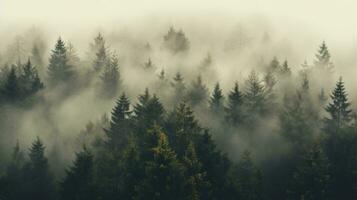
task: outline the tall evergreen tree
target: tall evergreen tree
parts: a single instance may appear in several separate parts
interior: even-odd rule
[[[247,107],[247,111],[250,119],[248,120],[253,121],[255,121],[258,116],[266,114],[266,113],[268,109],[266,103],[266,94],[264,86],[259,78],[257,73],[253,70],[246,81],[245,98],[245,106]]]
[[[344,83],[341,77],[338,82],[337,81],[336,86],[334,90],[331,95],[332,102],[326,107],[326,110],[329,116],[325,119],[325,127],[327,132],[333,132],[334,134],[338,134],[340,130],[341,129],[349,125],[351,121],[352,117],[352,111],[350,108],[350,104],[348,100],[346,91],[345,90]]]
[[[115,97],[117,94],[121,83],[120,78],[118,59],[116,55],[112,55],[112,56],[109,61],[108,61],[104,67],[103,71],[100,78],[101,78],[101,92],[104,97],[111,98]]]
[[[199,105],[203,102],[205,102],[208,96],[208,91],[206,87],[203,83],[201,77],[202,76],[198,76],[196,80],[196,81],[193,82],[191,86],[187,92],[187,98],[192,106],[196,106]]]
[[[148,133],[152,135],[152,145],[156,145],[151,147],[149,145],[148,154],[148,159],[145,163],[145,173],[144,178],[137,187],[137,195],[134,199],[155,199],[159,200],[174,199],[183,199],[184,195],[184,168],[178,160],[174,151],[170,147],[166,135],[162,132],[158,126],[154,126]]]
[[[44,154],[45,147],[40,139],[37,137],[33,143],[30,149],[29,155],[30,161],[25,165],[24,172],[24,182],[26,190],[24,192],[29,199],[48,200],[55,198],[55,190],[54,185],[53,178],[49,170],[49,167],[47,159]]]
[[[226,118],[232,125],[236,126],[242,123],[243,122],[245,117],[244,118],[245,113],[243,105],[244,101],[243,99],[243,95],[239,88],[237,81],[232,91],[231,90],[228,96],[228,104],[226,108]]]
[[[219,83],[216,83],[214,89],[210,98],[210,106],[213,112],[218,113],[222,112],[222,111],[224,107],[224,97],[222,93],[222,91],[220,87]]]
[[[262,198],[262,174],[260,170],[256,167],[251,159],[249,151],[245,151],[242,156],[241,160],[237,165],[235,171],[237,178],[238,176],[237,181],[235,185],[238,189],[238,195],[240,199],[255,200],[263,199]]]
[[[18,77],[17,76],[15,66],[11,67],[11,68],[6,80],[3,91],[3,95],[5,100],[11,102],[16,101],[20,99],[20,95],[21,89],[19,83]]]
[[[325,70],[329,72],[331,72],[333,69],[333,65],[331,61],[331,56],[327,46],[324,40],[318,50],[317,54],[314,56],[316,56],[315,63],[314,63],[317,68],[321,70]]]
[[[69,63],[69,59],[67,54],[67,50],[65,44],[62,40],[63,39],[59,38],[56,43],[55,48],[52,52],[51,56],[49,60],[48,73],[48,79],[49,83],[53,86],[57,84],[62,83],[69,80],[73,80],[74,78],[75,73],[72,66]]]
[[[289,199],[294,199],[298,200],[303,199],[311,200],[324,199],[328,199],[329,197],[328,191],[330,178],[329,163],[327,158],[319,141],[315,141],[308,149],[306,149],[303,155],[301,163],[297,168],[293,176],[293,182],[291,188],[288,192]]]
[[[186,88],[183,77],[182,77],[181,73],[178,72],[174,77],[172,83],[171,81],[171,85],[174,91],[173,100],[175,106],[183,100]]]
[[[83,151],[76,154],[75,160],[70,168],[66,170],[66,174],[64,179],[61,183],[61,195],[62,199],[69,200],[92,200],[96,199],[95,189],[93,179],[93,155],[84,147]]]
[[[111,121],[110,122],[110,126],[108,130],[105,130],[107,137],[107,144],[110,150],[113,150],[122,152],[122,151],[128,144],[131,136],[132,126],[131,118],[130,103],[128,99],[125,94],[124,92],[117,101],[115,106],[112,111]]]

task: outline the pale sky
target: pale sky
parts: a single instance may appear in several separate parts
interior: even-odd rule
[[[139,19],[149,15],[154,15],[166,17],[174,16],[198,16],[203,15],[212,17],[222,15],[240,16],[249,15],[260,15],[268,17],[269,19],[278,24],[285,21],[304,23],[310,27],[314,27],[320,32],[331,37],[341,38],[345,39],[350,37],[356,38],[357,34],[357,0],[240,0],[0,0],[0,23],[56,24],[64,24],[71,25],[80,23],[87,24],[91,23],[95,24],[117,20],[129,20],[133,18]]]

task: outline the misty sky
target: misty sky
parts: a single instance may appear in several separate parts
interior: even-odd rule
[[[301,21],[311,26],[317,27],[322,32],[328,32],[334,35],[351,36],[357,33],[357,14],[356,10],[357,6],[357,1],[353,0],[246,0],[215,0],[177,0],[173,1],[163,0],[146,1],[132,0],[0,0],[0,12],[1,22],[11,21],[12,22],[40,22],[44,23],[48,22],[59,21],[64,23],[93,21],[99,23],[107,20],[122,19],[129,19],[132,17],[138,17],[155,14],[164,14],[168,17],[175,14],[180,16],[209,14],[213,17],[216,14],[229,14],[237,16],[244,15],[257,14],[267,16],[273,20],[278,22],[285,19]]]

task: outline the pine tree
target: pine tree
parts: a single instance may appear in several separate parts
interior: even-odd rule
[[[9,74],[8,73],[7,78],[4,86],[3,93],[4,99],[9,102],[12,102],[20,100],[20,95],[21,89],[19,83],[18,76],[17,78],[15,67],[13,67],[15,66],[11,67]]]
[[[180,103],[175,109],[169,116],[166,124],[166,128],[168,131],[169,140],[172,147],[180,158],[183,156],[190,143],[197,135],[201,133],[202,129],[199,125],[193,114],[191,108],[184,103]]]
[[[106,48],[103,43],[103,45],[99,47],[99,48],[96,52],[95,57],[96,55],[96,58],[93,63],[93,67],[96,72],[99,72],[103,70],[108,64],[110,62],[108,57],[108,53]]]
[[[184,168],[178,160],[174,151],[170,147],[166,135],[161,131],[159,127],[155,126],[149,132],[152,136],[152,147],[148,146],[148,158],[145,163],[145,174],[143,179],[137,187],[137,195],[134,199],[155,199],[160,200],[173,199],[183,199],[184,189]]]
[[[164,44],[167,49],[171,51],[171,53],[175,54],[181,52],[187,51],[190,47],[190,44],[188,39],[182,30],[178,31],[177,31],[172,27],[171,26],[169,30],[167,33],[164,37]]]
[[[67,54],[67,50],[65,44],[62,40],[63,39],[59,38],[56,43],[55,48],[52,52],[49,62],[50,62],[48,68],[48,78],[51,86],[52,85],[53,86],[57,84],[62,83],[69,80],[73,80],[74,78],[74,72],[73,68],[74,67],[69,64],[69,59]]]
[[[222,91],[220,87],[219,83],[216,83],[214,89],[210,98],[210,107],[213,112],[218,113],[222,112],[222,110],[224,107],[223,102],[224,104],[224,97],[222,93]]]
[[[329,195],[328,194],[329,184],[330,180],[329,163],[327,158],[319,141],[315,141],[305,152],[303,155],[301,163],[297,168],[293,176],[293,183],[290,190],[288,192],[289,199],[294,199],[298,200],[303,199],[311,200],[320,199],[328,199]]]
[[[151,58],[148,58],[147,62],[144,63],[144,69],[147,70],[154,70],[155,67],[153,63],[152,62]]]
[[[117,56],[114,54],[106,64],[101,75],[101,92],[104,97],[108,98],[112,98],[116,96],[117,96],[118,91],[121,83],[118,62],[119,62]]]
[[[61,183],[61,198],[68,200],[87,200],[96,199],[95,193],[95,189],[93,179],[93,155],[89,152],[85,146],[82,151],[76,154],[75,160],[70,168],[66,170],[66,174],[64,179]]]
[[[185,188],[185,194],[187,194],[187,199],[197,200],[202,199],[209,199],[210,195],[210,183],[207,179],[207,174],[206,172],[202,170],[202,164],[198,159],[193,143],[191,142],[188,146],[183,159],[183,162],[186,169],[185,172],[186,181]]]
[[[110,126],[108,130],[105,130],[107,137],[107,144],[110,150],[112,150],[122,152],[128,144],[131,136],[131,131],[132,125],[131,118],[130,103],[128,99],[125,94],[124,92],[117,101],[115,106],[112,111],[111,121],[110,122]]]
[[[173,82],[171,82],[171,85],[174,91],[173,99],[174,103],[174,105],[176,105],[183,100],[186,88],[183,77],[182,77],[181,73],[178,72],[173,79]]]
[[[229,93],[228,98],[228,105],[226,109],[226,118],[232,125],[236,126],[244,122],[244,118],[245,113],[243,105],[244,101],[242,92],[239,89],[238,83],[236,82],[234,87],[232,91]]]
[[[38,91],[42,89],[44,86],[40,79],[36,68],[32,66],[30,59],[28,59],[28,62],[24,65],[23,65],[19,79],[21,86],[22,91],[24,95],[29,95],[34,94]]]
[[[251,159],[249,151],[245,151],[242,156],[241,160],[237,165],[235,171],[236,176],[238,177],[236,182],[234,186],[238,188],[239,199],[254,200],[262,199],[262,174],[260,170],[254,165]]]
[[[187,98],[192,106],[196,106],[202,104],[200,103],[205,102],[208,96],[208,91],[206,87],[203,83],[201,77],[202,76],[198,76],[196,80],[196,81],[193,82],[191,87],[190,88],[187,93]]]
[[[352,111],[350,108],[350,104],[348,101],[347,94],[345,90],[344,83],[341,77],[337,83],[335,88],[331,95],[332,102],[326,107],[326,110],[329,115],[330,116],[325,118],[325,127],[327,132],[331,132],[334,134],[338,134],[341,129],[349,125],[351,121],[352,117]]]
[[[279,72],[281,67],[280,64],[279,59],[278,61],[277,57],[274,57],[272,61],[271,61],[269,65],[268,72],[270,71],[271,72]]]
[[[26,194],[27,198],[31,199],[46,200],[53,199],[55,194],[54,184],[53,182],[53,178],[49,170],[49,167],[47,159],[44,155],[45,146],[43,144],[41,140],[37,136],[37,138],[32,144],[29,155],[30,160],[26,165],[24,169],[24,174],[25,178],[24,182],[26,190],[24,193]]]
[[[266,94],[264,86],[260,80],[259,79],[258,74],[254,71],[252,71],[246,81],[245,98],[245,106],[247,107],[247,111],[250,119],[248,120],[253,121],[254,121],[257,116],[266,114],[268,109],[266,103]]]
[[[317,68],[321,70],[325,70],[329,72],[331,72],[333,69],[333,65],[331,61],[331,56],[329,52],[328,48],[325,42],[326,41],[323,41],[316,55],[315,63],[314,63]]]
[[[289,67],[288,62],[289,61],[285,60],[281,68],[280,73],[281,75],[289,77],[292,73],[290,68]]]
[[[156,95],[151,96],[148,90],[149,89],[146,89],[144,94],[139,96],[139,101],[134,107],[134,112],[135,116],[134,116],[136,128],[138,129],[141,134],[151,126],[155,123],[159,124],[159,125],[163,123],[163,115],[165,111],[164,108],[159,100],[156,96]]]

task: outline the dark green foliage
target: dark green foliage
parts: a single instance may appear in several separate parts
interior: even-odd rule
[[[184,168],[177,158],[174,151],[170,148],[168,142],[167,137],[158,127],[154,126],[154,128],[149,132],[152,136],[153,140],[157,139],[156,145],[149,148],[149,159],[144,163],[145,172],[143,180],[139,184],[137,188],[137,195],[134,199],[155,199],[159,200],[172,199],[182,199],[184,194]]]
[[[350,108],[350,104],[348,101],[347,96],[342,79],[343,78],[340,78],[336,85],[335,89],[334,90],[331,95],[332,102],[326,107],[326,111],[328,112],[329,116],[325,119],[325,123],[326,131],[331,133],[334,134],[338,134],[341,129],[346,127],[350,124],[351,120],[351,114],[352,110]]]
[[[233,89],[228,95],[228,103],[226,109],[226,118],[232,125],[237,126],[243,123],[245,118],[245,111],[243,105],[244,102],[243,95],[239,88],[238,83],[235,83],[235,85]]]
[[[182,77],[181,73],[178,72],[173,79],[173,82],[172,80],[171,85],[174,91],[173,98],[174,103],[177,104],[183,100],[186,88],[183,77]]]
[[[262,83],[258,76],[258,74],[254,71],[252,71],[248,77],[245,84],[246,89],[244,94],[245,98],[245,104],[249,117],[248,121],[253,122],[258,119],[257,118],[257,117],[265,115],[268,111],[267,102],[267,98],[264,85]]]
[[[224,106],[224,97],[221,89],[219,83],[216,83],[216,84],[213,91],[209,101],[211,110],[216,114],[221,114],[223,110]]]
[[[328,199],[329,197],[328,191],[330,179],[329,163],[321,144],[320,141],[315,141],[312,145],[307,148],[302,156],[301,163],[297,167],[296,171],[293,175],[292,185],[290,190],[288,190],[289,199],[294,199],[298,200],[302,199],[313,200],[319,200]]]
[[[130,118],[131,113],[130,108],[130,103],[128,99],[125,94],[124,92],[119,99],[118,99],[115,107],[113,108],[110,122],[110,126],[108,130],[105,130],[107,136],[107,140],[106,142],[108,147],[113,151],[117,151],[122,152],[123,148],[124,150],[127,144],[128,145],[131,135],[132,122]]]
[[[48,82],[49,82],[51,86],[56,86],[54,85],[60,84],[66,81],[72,80],[76,77],[74,77],[75,73],[73,68],[74,67],[69,64],[69,59],[67,53],[67,49],[64,42],[63,42],[61,38],[59,38],[56,43],[55,48],[52,52],[51,56],[49,60],[48,73]]]
[[[191,87],[188,89],[187,94],[187,98],[188,100],[192,106],[196,106],[205,103],[208,97],[208,91],[205,85],[204,85],[202,81],[201,76],[198,76],[196,80],[192,83]]]
[[[290,68],[288,64],[288,62],[289,61],[285,60],[281,68],[280,73],[280,74],[284,76],[289,76],[287,77],[291,76],[292,73]]]
[[[21,96],[21,91],[18,78],[16,74],[15,68],[14,66],[11,68],[6,80],[3,91],[3,98],[7,101],[12,102],[18,100]]]
[[[119,88],[121,83],[120,78],[118,59],[116,55],[112,55],[110,59],[109,59],[104,67],[103,71],[100,78],[101,78],[101,93],[104,97],[108,98],[112,98],[116,96],[117,96]]]
[[[84,146],[83,151],[76,154],[76,158],[73,164],[70,168],[66,170],[66,175],[64,179],[61,183],[61,195],[62,199],[69,200],[88,200],[95,199],[95,188],[93,180],[93,156]]]
[[[263,199],[262,194],[262,176],[261,172],[253,163],[250,156],[250,152],[246,151],[245,151],[242,156],[240,162],[239,162],[234,170],[236,177],[239,177],[235,182],[234,184],[238,191],[239,199],[254,200],[256,200]]]
[[[28,199],[32,199],[45,200],[54,199],[55,191],[54,185],[53,178],[50,172],[48,163],[47,159],[44,155],[45,146],[37,136],[37,139],[33,142],[29,152],[29,156],[30,160],[25,164],[24,171],[24,189],[25,187],[24,193]]]

